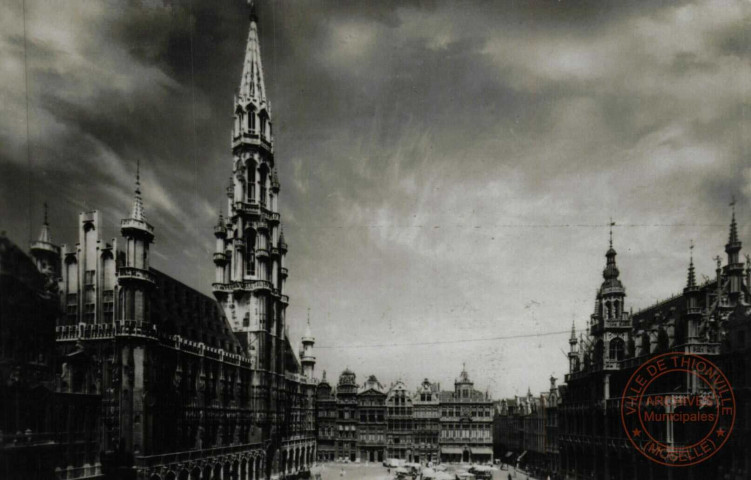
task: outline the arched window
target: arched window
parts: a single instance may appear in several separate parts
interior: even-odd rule
[[[609,319],[611,316],[611,305],[610,301],[606,301],[608,302],[605,302],[605,319]]]
[[[623,360],[625,357],[625,342],[620,338],[615,337],[609,343],[609,359],[617,361]]]
[[[602,339],[598,339],[594,345],[593,360],[594,365],[602,365],[604,358],[604,344]]]
[[[267,187],[266,185],[267,181],[268,173],[266,168],[261,168],[259,181],[260,187],[260,198],[259,200],[261,205],[265,207],[267,202]],[[263,164],[262,167],[266,167]]]
[[[248,111],[248,127],[251,134],[255,134],[256,132],[256,116],[254,110],[252,110],[252,109]]]
[[[249,202],[255,202],[255,194],[256,164],[254,160],[250,159],[246,163],[247,181],[247,186],[246,191],[247,197]]]
[[[641,354],[643,355],[647,355],[651,353],[651,350],[649,334],[645,331],[642,335],[642,350]]]
[[[665,329],[661,328],[658,332],[657,339],[657,352],[666,352],[669,348],[669,337]]]
[[[613,303],[613,316],[617,318],[620,316],[620,304],[619,300],[616,299]]]
[[[245,236],[246,240],[245,247],[246,250],[245,255],[246,267],[245,269],[246,275],[255,275],[255,255],[256,235],[254,230],[248,229]]]

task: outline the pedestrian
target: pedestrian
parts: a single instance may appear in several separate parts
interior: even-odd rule
[[[510,472],[508,475],[508,480],[512,480],[512,477]]]

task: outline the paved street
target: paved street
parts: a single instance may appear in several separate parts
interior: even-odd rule
[[[322,465],[322,472],[323,480],[389,480],[394,477],[389,476],[386,468],[379,464],[354,464],[332,463],[327,463]],[[536,480],[533,478],[519,472],[514,477],[514,472],[495,470],[493,473],[493,480],[507,480],[510,472],[513,480]],[[452,472],[456,470],[456,466],[449,466],[448,472]]]

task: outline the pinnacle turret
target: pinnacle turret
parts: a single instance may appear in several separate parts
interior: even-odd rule
[[[250,24],[250,28],[246,45],[245,55],[241,80],[238,93],[238,100],[242,103],[252,102],[258,110],[266,106],[267,103],[266,94],[258,33],[257,17],[254,3],[251,4]]]
[[[730,204],[732,209],[730,229],[729,238],[728,244],[739,243],[736,220],[735,211],[735,198],[733,198]]]
[[[607,260],[605,269],[603,271],[603,276],[606,282],[604,283],[616,283],[621,284],[618,281],[619,271],[616,265],[616,261],[615,259],[617,254],[613,247],[613,231],[612,227],[616,224],[611,220],[609,226],[610,226],[609,237],[609,248],[605,255]]]
[[[226,237],[227,231],[225,220],[222,211],[220,210],[218,218],[217,223],[214,228],[215,236],[218,238],[222,238]],[[224,248],[223,243],[219,251],[223,252]]]
[[[140,172],[140,160],[137,163],[136,177],[134,195],[130,218],[136,220],[146,222],[144,211],[143,201],[141,195]]]
[[[46,201],[44,203],[44,218],[38,241],[39,242],[47,243],[51,243],[51,237],[49,228],[48,213],[48,205]]]
[[[313,353],[313,348],[315,343],[315,339],[311,333],[310,320],[310,308],[308,310],[306,330],[301,340],[301,361],[303,369],[303,374],[308,378],[312,379],[314,374],[316,359]]]
[[[694,245],[692,241],[690,248],[691,252],[690,258],[690,262],[688,270],[687,288],[695,288],[696,284],[695,269],[693,261],[693,253]]]
[[[738,236],[738,229],[736,219],[736,213],[735,209],[736,201],[734,196],[730,204],[732,210],[731,217],[731,221],[729,231],[729,240],[725,247],[725,252],[727,253],[729,266],[739,263],[739,253],[742,247],[741,243]]]
[[[44,204],[44,219],[38,240],[30,244],[30,249],[36,265],[39,271],[47,275],[50,280],[50,285],[53,285],[53,280],[56,281],[59,276],[60,260],[61,248],[52,243],[49,226],[48,215],[48,207],[46,201]]]
[[[727,264],[724,272],[729,281],[729,288],[728,292],[732,301],[737,301],[743,290],[743,264],[740,257],[740,253],[742,246],[738,236],[738,229],[736,221],[735,208],[736,202],[734,196],[730,204],[732,210],[729,236],[729,240],[725,247],[725,251],[727,255]]]
[[[575,321],[572,321],[571,335],[569,340],[569,344],[573,346],[577,343],[576,332],[575,325]]]

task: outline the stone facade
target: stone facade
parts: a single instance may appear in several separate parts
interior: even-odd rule
[[[386,391],[374,375],[371,375],[358,391],[357,400],[358,434],[358,455],[361,461],[374,462],[382,462],[385,458],[387,426],[386,415]]]
[[[414,434],[414,461],[437,462],[440,458],[440,448],[439,441],[441,429],[441,408],[439,396],[440,385],[425,379],[415,393],[413,400]]]
[[[493,442],[492,438],[493,428],[494,402],[487,393],[483,393],[474,389],[474,384],[464,368],[455,382],[453,392],[439,392],[439,400],[441,412],[440,422],[441,428],[439,440],[441,461],[458,462],[493,462]]]
[[[138,172],[131,213],[119,223],[122,240],[103,241],[101,216],[95,210],[78,215],[78,241],[73,247],[53,245],[46,218],[39,240],[31,245],[34,262],[59,297],[60,312],[54,329],[59,361],[57,392],[61,395],[88,396],[96,400],[89,415],[102,414],[93,454],[84,454],[89,469],[67,469],[58,475],[63,478],[84,478],[101,473],[110,478],[231,480],[294,478],[306,472],[316,457],[315,428],[316,393],[314,343],[308,324],[297,359],[289,337],[285,311],[289,300],[283,289],[288,274],[284,261],[287,249],[278,208],[279,182],[275,170],[270,106],[266,96],[255,15],[251,14],[242,78],[234,104],[235,123],[232,134],[232,184],[228,191],[228,210],[214,229],[217,249],[213,259],[216,269],[213,299],[150,267],[150,248],[157,230],[147,221]]]
[[[316,417],[317,461],[333,461],[336,459],[337,423],[338,415],[335,391],[331,386],[326,378],[326,372],[324,371],[323,376],[317,387],[316,402]]]
[[[337,410],[336,427],[336,458],[344,460],[353,461],[357,460],[357,438],[358,424],[357,409],[358,405],[357,400],[358,387],[355,373],[347,368],[340,376],[337,386],[336,395],[336,406]]]
[[[4,236],[0,235],[0,346],[0,478],[11,480],[45,478],[98,478],[102,473],[99,449],[101,410],[101,395],[96,393],[74,394],[62,391],[57,370],[62,359],[56,354],[55,337],[55,324],[61,315],[57,294],[58,286],[56,280],[60,265],[49,261],[48,253],[59,258],[59,247],[52,246],[45,220],[45,227],[35,248],[44,252],[34,260]]]
[[[466,371],[462,371],[453,391],[441,392],[439,384],[425,379],[414,393],[400,380],[385,389],[373,375],[358,388],[354,372],[347,369],[341,375],[335,389],[326,381],[321,381],[318,386],[317,414],[319,461],[345,461],[378,462],[388,459],[399,459],[410,462],[433,462],[450,461],[493,462],[492,430],[494,403],[488,394],[476,390]]]
[[[561,394],[565,387],[556,387],[556,378],[550,377],[550,390],[535,396],[530,392],[525,395],[497,401],[493,427],[494,453],[501,462],[523,468],[537,476],[544,478],[548,475],[555,476],[559,470],[560,458],[558,443],[558,410],[561,399]]]
[[[619,281],[612,241],[608,251],[603,283],[595,299],[595,310],[588,323],[588,328],[578,336],[574,330],[570,338],[569,372],[566,376],[567,385],[559,410],[559,443],[562,473],[572,479],[678,478],[673,469],[662,467],[642,457],[625,437],[620,418],[620,397],[628,378],[650,356],[670,351],[702,355],[722,368],[733,387],[736,403],[735,429],[728,444],[709,460],[681,471],[680,479],[721,478],[739,479],[751,477],[751,452],[749,448],[749,408],[747,372],[751,362],[747,341],[751,316],[751,266],[747,259],[745,269],[740,259],[741,244],[733,210],[728,243],[724,246],[727,258],[723,266],[719,256],[714,276],[698,284],[692,258],[689,262],[687,281],[682,293],[634,313],[625,313],[625,290]],[[673,393],[689,394],[697,392],[695,383],[688,381]]]

